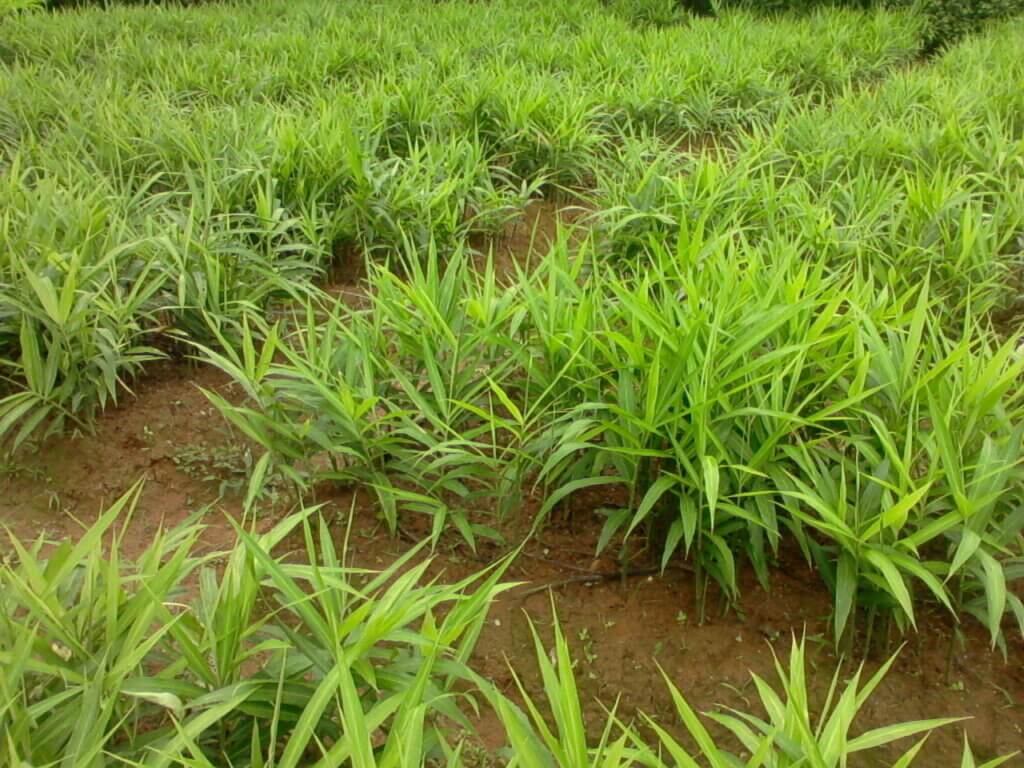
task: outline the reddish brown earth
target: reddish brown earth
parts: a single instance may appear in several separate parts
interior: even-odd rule
[[[202,392],[201,388],[232,396],[225,376],[215,369],[192,367],[182,363],[164,363],[153,366],[134,386],[135,394],[125,393],[118,405],[105,411],[92,434],[51,438],[37,446],[20,451],[4,465],[0,481],[0,522],[22,539],[43,535],[54,540],[72,536],[141,479],[144,484],[135,514],[130,523],[125,553],[131,555],[144,549],[158,526],[173,526],[219,499],[219,484],[206,480],[218,455],[232,440],[223,420]],[[233,541],[233,532],[223,512],[235,513],[241,508],[236,499],[226,498],[203,515],[208,546],[216,547]]]
[[[515,275],[517,267],[528,271],[535,265],[540,255],[546,252],[559,236],[567,237],[571,247],[576,247],[587,233],[586,220],[590,210],[581,198],[570,197],[564,200],[552,199],[536,199],[529,202],[522,216],[510,222],[499,236],[489,239],[476,237],[470,244],[477,253],[476,266],[482,268],[490,258],[499,280]]]
[[[550,638],[551,599],[547,590],[530,591],[551,584],[554,604],[579,661],[577,677],[594,728],[602,719],[601,702],[609,707],[621,695],[620,714],[629,719],[639,709],[671,724],[670,702],[656,666],[660,664],[697,710],[708,710],[723,705],[759,710],[749,673],[753,671],[774,683],[772,651],[785,655],[791,633],[807,633],[815,695],[823,696],[836,664],[827,633],[829,598],[816,575],[800,560],[785,553],[766,594],[747,571],[740,610],[720,614],[715,596],[709,601],[711,617],[701,626],[695,620],[692,575],[680,567],[661,576],[580,582],[581,574],[618,572],[613,558],[593,558],[599,524],[588,511],[604,501],[595,497],[579,502],[572,530],[564,520],[545,529],[511,568],[507,577],[525,584],[496,603],[476,655],[476,668],[514,693],[509,664],[519,670],[532,694],[538,693],[533,647],[526,616],[531,616],[547,642]],[[165,364],[137,383],[136,393],[102,416],[93,435],[52,439],[7,466],[0,480],[0,521],[19,537],[72,537],[105,506],[143,477],[147,482],[126,533],[127,554],[144,549],[157,526],[176,524],[209,504],[203,545],[212,549],[228,547],[233,538],[225,516],[239,514],[243,448],[207,402],[199,387],[235,396],[221,374],[210,369]],[[906,719],[955,715],[972,716],[965,726],[980,757],[1024,749],[1024,641],[1012,637],[1008,662],[988,648],[984,632],[974,623],[966,625],[967,649],[956,654],[949,678],[945,673],[952,624],[935,611],[919,618],[920,631],[909,636],[896,664],[858,721],[860,728]],[[389,537],[363,495],[339,492],[328,502],[345,516],[356,501],[350,552],[360,565],[383,566],[408,549],[409,541]],[[504,551],[492,545],[474,554],[453,539],[440,546],[431,569],[453,578],[468,575]],[[958,766],[961,735],[955,726],[934,734],[917,764],[924,766]],[[500,728],[486,719],[478,725],[483,746],[492,749],[500,743]],[[424,521],[409,520],[404,535],[415,539],[425,533]],[[266,525],[287,511],[286,499],[260,518]],[[518,536],[514,526],[503,527],[510,541]],[[534,511],[530,503],[521,518],[528,519]],[[855,668],[847,663],[843,677]]]

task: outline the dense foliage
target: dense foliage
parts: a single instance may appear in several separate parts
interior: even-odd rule
[[[916,627],[923,603],[984,627],[995,648],[1024,628],[1023,391],[1024,356],[1005,319],[1019,314],[1024,237],[1024,27],[1007,21],[922,62],[940,26],[909,10],[833,8],[776,16],[729,8],[676,25],[669,3],[520,0],[436,3],[392,0],[375,4],[279,1],[11,15],[0,28],[0,433],[10,451],[62,430],[83,429],[157,358],[190,354],[224,371],[245,399],[208,398],[256,452],[246,504],[275,476],[307,495],[328,484],[368,488],[392,532],[408,514],[428,517],[432,544],[452,533],[473,546],[527,508],[537,529],[589,491],[608,490],[599,549],[616,548],[627,567],[638,540],[663,563],[689,558],[701,619],[709,593],[739,606],[741,569],[750,567],[767,588],[782,547],[799,551],[833,596],[833,640],[853,650]],[[428,752],[459,762],[431,718],[459,719],[453,687],[475,682],[535,764],[582,764],[614,743],[623,763],[660,760],[629,727],[595,750],[576,728],[570,662],[543,667],[559,735],[483,686],[464,662],[497,581],[423,587],[393,571],[357,590],[326,529],[307,510],[264,539],[244,534],[221,572],[193,553],[194,526],[162,536],[137,564],[101,555],[99,543],[127,501],[76,545],[22,547],[3,573],[0,712],[8,753],[45,764],[77,749],[111,749],[129,761],[236,764],[270,756],[288,731],[287,765],[312,752],[329,764],[420,764]],[[862,741],[809,721],[797,652],[783,681],[793,703],[758,731],[719,721],[770,766],[793,765],[780,734],[813,752],[824,729],[835,766]],[[575,204],[578,220],[499,273],[494,248],[541,198]],[[367,263],[359,302],[345,302],[322,286],[338,257],[355,253]],[[300,530],[307,550],[298,565],[274,559],[273,543]],[[194,576],[201,592],[194,608],[169,608]],[[281,611],[257,618],[258,597],[277,599]],[[382,743],[351,737],[389,724]],[[680,718],[699,741],[694,716],[680,703]]]
[[[806,12],[823,7],[840,7],[866,9],[876,5],[910,9],[924,20],[922,35],[923,48],[927,52],[933,52],[958,40],[967,34],[979,31],[986,22],[1007,18],[1024,13],[1024,0],[610,0],[611,7],[638,23],[661,25],[684,22],[688,14],[710,15],[727,8],[742,8],[758,13],[775,13]]]
[[[0,332],[10,393],[0,402],[0,428],[15,447],[38,432],[87,423],[171,339],[186,341],[243,385],[249,403],[213,402],[261,451],[250,495],[274,472],[307,490],[321,483],[362,483],[373,489],[392,530],[402,514],[430,515],[435,539],[451,525],[468,541],[493,534],[493,517],[516,509],[520,491],[545,495],[538,523],[585,487],[628,488],[629,502],[609,514],[602,546],[641,535],[669,557],[684,552],[697,564],[699,603],[711,583],[738,601],[738,569],[748,560],[766,585],[779,543],[792,536],[836,596],[835,635],[851,643],[861,616],[883,634],[915,624],[914,603],[928,595],[957,615],[976,615],[1002,645],[1004,616],[1024,624],[1024,606],[1007,584],[1021,577],[1021,516],[1010,501],[1021,488],[1021,358],[991,325],[1017,298],[1008,276],[1021,258],[1024,214],[1020,197],[1020,37],[1014,25],[963,46],[927,68],[894,74],[915,52],[916,21],[906,15],[839,11],[770,22],[737,12],[657,34],[639,32],[588,1],[544,11],[509,1],[481,23],[472,4],[431,7],[430,47],[398,19],[422,6],[399,2],[383,8],[279,8],[290,21],[318,11],[312,32],[296,36],[213,5],[182,41],[183,9],[155,13],[125,10],[22,19],[10,27],[16,62],[3,81],[4,310]],[[471,266],[469,240],[500,229],[537,192],[569,186],[592,212],[582,245],[561,237],[533,270],[516,273],[508,289]],[[372,258],[367,303],[355,309],[313,287],[334,252],[355,246]],[[460,36],[476,22],[482,48],[470,52]],[[341,30],[358,42],[337,60]],[[888,75],[873,89],[850,87]]]
[[[421,583],[429,560],[415,561],[415,550],[379,574],[350,566],[314,510],[300,511],[262,536],[239,530],[237,545],[226,552],[198,553],[199,524],[158,531],[153,542],[135,561],[126,557],[116,532],[105,554],[100,543],[132,509],[138,488],[111,507],[75,543],[14,545],[19,563],[0,566],[0,701],[1,765],[146,766],[341,766],[387,768],[469,764],[445,733],[457,724],[470,733],[474,697],[491,707],[506,730],[513,766],[696,766],[683,747],[656,724],[667,754],[644,740],[639,731],[610,717],[605,734],[618,730],[614,744],[587,737],[568,647],[558,627],[550,658],[537,637],[538,662],[558,732],[552,733],[532,701],[527,705],[533,721],[497,687],[471,670],[470,657],[493,598],[510,587],[500,583],[502,567],[457,584]],[[955,718],[891,724],[852,736],[850,725],[889,667],[888,663],[859,691],[859,672],[849,684],[848,693],[819,711],[806,700],[805,648],[794,641],[787,670],[778,665],[785,709],[758,733],[735,718],[712,713],[761,757],[749,766],[789,766],[795,755],[823,755],[822,766],[838,766],[845,756],[949,725]],[[682,723],[698,737],[702,755],[725,767],[726,752],[715,744],[678,690],[666,676]],[[281,558],[272,552],[290,533],[298,533],[306,547],[297,557]],[[924,742],[913,745],[898,765],[908,765]],[[963,766],[975,766],[966,745]]]
[[[255,453],[246,506],[282,477],[306,500],[327,484],[367,487],[392,532],[408,514],[429,518],[432,545],[452,534],[472,547],[528,508],[535,530],[594,490],[608,490],[599,549],[616,548],[628,566],[637,539],[664,564],[689,559],[701,619],[710,593],[738,606],[741,568],[750,567],[767,589],[781,548],[799,550],[832,597],[833,640],[850,649],[914,629],[927,603],[959,622],[980,621],[995,648],[1024,630],[1023,355],[1013,332],[1024,246],[1024,28],[1007,21],[925,60],[920,55],[1016,5],[933,3],[931,10],[827,8],[775,15],[728,7],[680,21],[677,3],[613,0],[455,2],[282,0],[5,15],[0,40],[0,438],[11,452],[61,430],[84,429],[158,358],[190,353],[226,373],[245,398],[208,397]],[[454,586],[419,585],[424,566],[404,562],[380,575],[352,571],[313,510],[298,512],[262,538],[244,531],[220,565],[195,552],[196,524],[165,533],[135,563],[124,560],[114,530],[132,502],[123,499],[76,543],[20,545],[0,573],[0,762],[236,764],[414,765],[463,759],[439,723],[463,722],[462,695],[473,685],[504,723],[519,765],[694,765],[682,746],[652,723],[660,748],[612,717],[599,745],[584,736],[564,639],[556,635],[554,664],[537,644],[555,732],[536,706],[522,711],[476,676],[467,662],[488,602],[501,591],[496,570]],[[769,720],[714,718],[766,766],[844,765],[847,755],[939,722],[850,735],[847,726],[866,696],[855,677],[820,721],[809,714],[799,645],[780,678],[787,706],[759,680]],[[570,202],[579,216],[502,271],[494,250],[532,204]],[[335,261],[351,253],[367,261],[359,302],[345,302],[323,286]],[[683,724],[710,765],[732,765],[677,692],[671,688]],[[297,563],[273,552],[289,533],[306,545]]]
[[[823,6],[867,9],[875,5],[911,9],[924,20],[922,27],[922,43],[925,51],[934,51],[952,43],[967,34],[979,31],[986,22],[1005,18],[1024,13],[1024,0],[605,0],[608,7],[623,18],[642,25],[663,26],[685,22],[692,15],[709,16],[730,8],[746,9],[756,13],[806,12]],[[51,8],[64,8],[95,4],[98,0],[0,0],[0,13],[33,7],[44,3]],[[145,4],[153,0],[118,0],[127,4]],[[176,0],[176,4],[190,4],[189,0]],[[107,5],[111,0],[99,0],[100,4]]]
[[[1007,18],[1024,13],[1024,0],[918,0],[926,21],[924,40],[925,50],[935,50],[951,43],[970,33],[979,31],[986,22]]]

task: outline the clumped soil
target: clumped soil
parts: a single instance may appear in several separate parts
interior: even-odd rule
[[[649,574],[652,564],[639,552],[624,580],[614,556],[594,557],[601,522],[592,511],[615,500],[595,495],[575,501],[573,519],[555,521],[529,542],[507,577],[523,584],[495,604],[476,653],[476,668],[514,695],[513,666],[533,696],[540,694],[528,617],[548,643],[553,605],[578,659],[576,673],[591,725],[599,730],[605,711],[620,696],[619,715],[628,720],[642,710],[667,725],[674,724],[671,702],[658,670],[659,664],[699,711],[731,706],[760,711],[750,672],[775,682],[773,652],[785,658],[792,635],[807,637],[813,693],[823,698],[837,663],[828,634],[829,597],[817,575],[793,552],[782,552],[767,593],[746,568],[739,609],[722,612],[717,594],[709,595],[707,620],[697,622],[692,574],[681,564],[662,574]],[[246,448],[226,427],[199,388],[213,390],[232,400],[239,397],[221,373],[208,368],[168,363],[152,369],[122,401],[99,419],[94,434],[52,438],[6,465],[0,481],[0,522],[22,540],[44,534],[51,539],[73,537],[112,501],[143,477],[146,485],[125,533],[124,548],[128,556],[144,550],[158,526],[170,526],[199,513],[208,527],[201,542],[212,551],[228,547],[235,538],[227,518],[240,516]],[[1008,660],[989,649],[986,633],[973,621],[965,625],[966,648],[957,650],[947,673],[952,622],[935,609],[919,616],[919,632],[908,635],[897,662],[858,720],[860,730],[888,722],[953,715],[972,718],[963,724],[981,758],[1024,749],[1024,642],[1011,632]],[[353,515],[348,551],[356,564],[381,567],[397,558],[428,531],[426,520],[405,521],[401,536],[392,539],[379,521],[368,495],[339,489],[326,499],[328,512],[343,522]],[[469,575],[503,554],[507,548],[483,543],[475,554],[455,539],[445,540],[433,555],[432,572],[454,578]],[[959,766],[961,732],[955,727],[935,732],[917,763],[923,766]],[[501,745],[499,723],[486,717],[478,723],[480,754]],[[287,512],[291,500],[285,494],[261,510],[258,526],[269,526]],[[875,670],[886,654],[877,650],[867,661],[867,672]],[[524,531],[508,524],[501,529],[513,544]],[[519,521],[532,519],[537,501],[528,499]],[[841,681],[856,670],[856,663],[844,662]],[[344,538],[344,522],[337,523],[338,539]],[[853,765],[882,765],[868,760]]]

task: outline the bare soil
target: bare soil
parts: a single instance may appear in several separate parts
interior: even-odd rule
[[[0,522],[19,538],[28,539],[43,535],[52,541],[73,537],[137,482],[144,482],[136,512],[131,518],[125,544],[127,556],[143,551],[159,526],[171,527],[198,513],[208,527],[204,541],[213,548],[231,543],[235,535],[224,514],[240,513],[239,499],[221,495],[221,483],[212,482],[219,454],[231,448],[232,438],[220,415],[203,394],[202,388],[232,397],[231,388],[225,376],[215,369],[168,362],[154,365],[119,402],[101,416],[93,433],[55,437],[17,453],[4,467],[0,479]]]
[[[513,279],[518,268],[528,272],[540,258],[556,241],[560,235],[568,237],[570,247],[576,248],[587,232],[586,219],[591,212],[581,198],[563,196],[559,198],[534,199],[528,203],[522,216],[510,221],[498,236],[491,238],[478,237],[470,240],[470,246],[476,253],[476,267],[481,270],[490,258],[498,280]]]

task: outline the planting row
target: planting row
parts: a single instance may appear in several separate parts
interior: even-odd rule
[[[1011,278],[1021,252],[1020,141],[1013,76],[974,79],[969,90],[952,84],[948,67],[1018,71],[1015,27],[960,49],[934,70],[900,77],[870,96],[853,95],[835,110],[792,117],[810,136],[798,149],[787,131],[752,138],[727,156],[682,160],[688,174],[661,172],[671,158],[646,164],[640,193],[598,213],[599,228],[581,242],[566,230],[534,269],[500,285],[493,271],[476,272],[465,254],[408,249],[406,259],[370,269],[367,306],[357,309],[314,294],[277,325],[220,325],[203,356],[239,381],[249,398],[240,406],[212,397],[224,415],[263,449],[250,496],[273,469],[304,491],[324,482],[363,483],[376,490],[384,516],[394,528],[402,512],[430,515],[435,537],[451,524],[470,542],[492,532],[487,516],[518,510],[524,488],[543,497],[538,522],[586,488],[624,489],[626,502],[610,502],[602,547],[617,542],[628,561],[630,537],[640,537],[664,559],[686,552],[698,568],[698,603],[713,581],[730,601],[739,599],[737,569],[745,559],[767,584],[773,557],[784,540],[795,541],[835,595],[835,637],[852,640],[862,619],[868,634],[913,626],[917,599],[936,600],[958,617],[976,616],[1002,644],[1004,617],[1024,626],[1024,606],[1007,584],[1021,578],[1020,452],[1023,355],[993,324],[993,314],[1015,298]],[[862,151],[829,159],[824,145],[844,125],[856,139],[864,130],[917,148],[894,161]],[[957,102],[963,117],[954,136],[942,111],[900,110],[887,120],[881,106],[909,91],[919,104]],[[642,157],[647,144],[626,144],[622,158]]]
[[[430,36],[367,11],[305,7],[311,29],[358,30],[375,57],[390,51],[394,76],[448,64],[452,77],[438,79],[458,99],[476,59],[493,56],[514,75],[507,53],[474,54],[454,32],[474,18],[483,41],[498,28],[542,55],[531,30],[565,29],[550,45],[583,61],[528,98],[540,76],[535,68],[491,85],[515,96],[499,111],[432,110],[444,100],[419,104],[428,123],[363,123],[344,93],[381,96],[392,88],[379,73],[328,86],[336,101],[255,96],[186,98],[169,64],[138,86],[143,58],[133,24],[152,24],[148,45],[179,47],[186,18],[205,20],[189,44],[217,49],[241,73],[247,44],[272,36],[286,53],[300,50],[292,7],[278,28],[243,20],[235,43],[219,43],[235,9],[61,16],[62,42],[34,49],[28,17],[4,82],[9,165],[3,175],[5,252],[0,344],[11,389],[0,405],[0,430],[15,446],[40,431],[80,425],[164,346],[195,350],[243,385],[246,403],[214,402],[262,451],[250,485],[250,501],[274,472],[305,493],[324,482],[372,486],[392,529],[402,514],[429,514],[434,540],[452,527],[472,545],[531,490],[543,497],[537,525],[585,489],[606,488],[610,500],[602,547],[616,545],[627,562],[637,538],[663,558],[686,553],[696,565],[699,605],[713,582],[729,602],[739,600],[737,570],[747,561],[767,584],[772,559],[785,541],[795,541],[834,594],[836,639],[912,626],[921,597],[981,620],[1000,644],[1007,617],[1024,624],[1024,606],[1008,585],[1022,576],[1019,449],[1021,356],[993,320],[1014,311],[1023,224],[1020,24],[968,41],[925,68],[895,75],[867,90],[852,87],[864,60],[890,68],[893,42],[912,27],[911,16],[835,12],[769,22],[734,13],[679,29],[639,31],[588,3],[552,9],[498,4],[486,24],[462,4],[446,5]],[[593,71],[600,30],[616,32],[600,43],[698,51],[682,80],[728,88],[751,79],[730,69],[706,82],[719,43],[779,88],[725,124],[732,136],[697,153],[673,140],[711,128],[620,117],[597,86],[643,82],[643,56],[620,75]],[[593,232],[581,239],[564,230],[536,268],[500,285],[492,270],[473,271],[464,241],[473,231],[497,231],[546,180],[580,181],[589,176]],[[367,308],[356,310],[320,294],[312,284],[336,246],[347,243],[380,250],[382,264],[371,265]],[[814,34],[837,36],[826,71],[844,72],[839,88],[802,87],[784,67],[817,46],[785,47]],[[765,31],[778,68],[738,55],[752,30]],[[582,116],[585,132],[546,133],[538,115]],[[102,98],[82,86],[92,76],[110,83]],[[284,299],[278,324],[264,318],[273,300]],[[90,23],[112,35],[82,35]]]
[[[0,83],[0,371],[12,392],[0,416],[0,432],[17,443],[40,429],[87,428],[96,411],[115,398],[149,360],[174,349],[174,338],[208,340],[203,315],[229,320],[264,313],[270,301],[301,292],[342,249],[379,255],[407,246],[448,252],[472,236],[499,233],[544,186],[592,183],[597,163],[630,135],[695,138],[770,123],[781,113],[878,78],[917,55],[918,20],[906,13],[828,11],[805,17],[767,20],[736,12],[664,30],[638,29],[595,0],[560,3],[490,3],[486,15],[470,2],[429,5],[397,1],[376,5],[309,2],[151,9],[98,9],[5,18],[0,45],[3,67]]]
[[[699,718],[666,675],[678,718],[696,744],[696,752],[675,739],[676,724],[643,716],[651,736],[610,713],[602,735],[588,734],[568,646],[556,623],[551,654],[534,631],[545,701],[535,703],[520,685],[525,710],[473,671],[471,655],[493,599],[512,586],[501,582],[505,563],[458,584],[422,583],[429,561],[416,562],[415,549],[380,574],[351,566],[314,510],[304,510],[261,536],[238,530],[238,544],[226,553],[198,554],[195,545],[202,528],[194,523],[157,534],[151,546],[133,563],[121,554],[116,520],[131,514],[137,489],[110,508],[75,544],[15,546],[18,563],[0,567],[0,724],[3,766],[31,764],[181,766],[241,765],[390,767],[480,765],[465,757],[453,731],[472,732],[471,715],[482,706],[492,710],[505,731],[508,766],[539,767],[697,766],[700,758],[717,768],[741,763],[751,767],[807,764],[829,768],[845,765],[848,757],[916,736],[894,766],[910,766],[931,730],[955,723],[957,718],[895,723],[854,734],[854,722],[892,662],[863,682],[859,670],[839,692],[838,670],[831,687],[837,695],[820,708],[808,702],[805,646],[794,640],[787,668],[778,663],[779,688],[754,678],[769,716],[726,711]],[[305,542],[298,557],[283,559],[272,553],[287,537]],[[714,740],[704,723],[723,725],[732,738]],[[965,742],[962,768],[977,768]],[[986,762],[982,768],[1001,766],[1010,756]],[[115,530],[107,555],[100,544]]]

